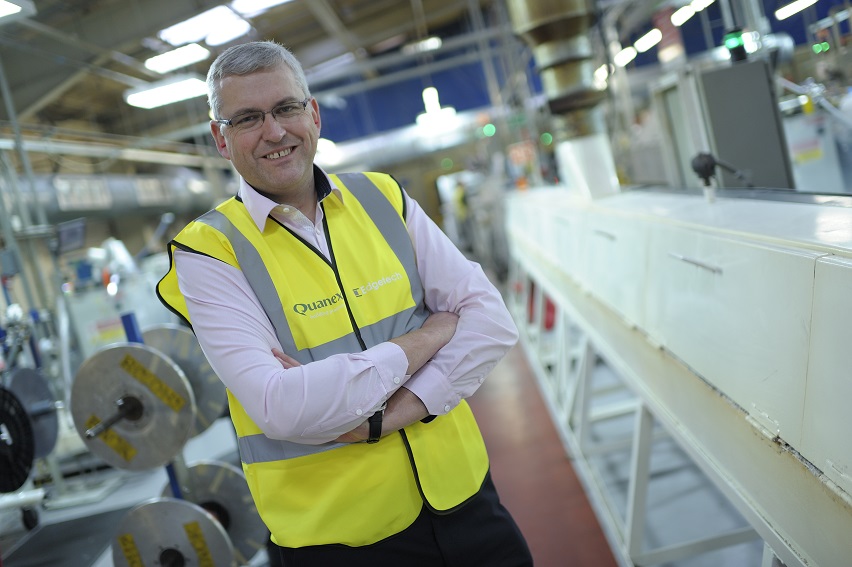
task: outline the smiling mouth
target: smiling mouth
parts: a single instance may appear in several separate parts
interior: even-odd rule
[[[284,150],[266,155],[265,158],[273,160],[278,159],[284,157],[288,155],[292,152],[292,147]]]

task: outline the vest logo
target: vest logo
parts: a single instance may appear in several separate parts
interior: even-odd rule
[[[375,281],[369,282],[359,287],[351,289],[355,297],[362,297],[368,293],[378,290],[382,286],[386,285],[398,280],[402,279],[403,276],[398,272],[391,275],[381,278]]]
[[[294,312],[305,317],[311,311],[311,318],[329,314],[336,311],[344,306],[343,301],[343,297],[341,293],[337,293],[332,296],[324,299],[315,301],[311,303],[298,303],[293,305]]]

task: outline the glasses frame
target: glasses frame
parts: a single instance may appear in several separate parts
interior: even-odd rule
[[[277,104],[271,109],[267,111],[249,111],[228,119],[214,119],[213,121],[218,124],[231,127],[236,131],[240,131],[239,127],[234,125],[233,119],[246,114],[257,112],[262,112],[262,119],[257,129],[263,126],[267,114],[271,115],[279,107],[291,104],[301,104],[304,112],[307,108],[308,103],[314,98],[310,96],[300,101],[285,102]],[[254,127],[249,129],[243,131],[253,131]],[[273,114],[273,120],[276,120]],[[292,117],[295,118],[297,114]]]

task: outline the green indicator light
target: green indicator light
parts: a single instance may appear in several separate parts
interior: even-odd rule
[[[823,42],[819,45],[821,45],[822,49],[823,52],[827,52],[830,48],[830,44],[827,42]]]
[[[545,132],[541,134],[540,139],[543,145],[550,145],[553,141],[553,137],[550,133],[546,132]]]
[[[725,43],[725,47],[730,50],[739,47],[743,46],[743,41],[741,36],[737,35],[738,36],[727,36],[724,41]]]
[[[822,45],[820,44],[814,44],[812,47],[812,49],[815,54],[819,54],[822,50]]]
[[[447,170],[452,169],[454,165],[454,163],[452,159],[448,158],[443,158],[441,161],[441,165],[442,169]]]
[[[496,128],[493,124],[489,123],[490,124],[486,124],[483,128],[483,132],[485,136],[490,137],[494,136],[496,133]]]

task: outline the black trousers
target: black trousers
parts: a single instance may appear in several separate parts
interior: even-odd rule
[[[414,523],[400,533],[368,546],[356,547],[335,544],[297,548],[285,548],[270,544],[270,565],[279,564],[273,556],[277,549],[283,567],[531,567],[533,563],[529,549],[523,536],[510,514],[501,504],[489,472],[480,492],[460,509],[450,514],[437,514],[424,507]]]

